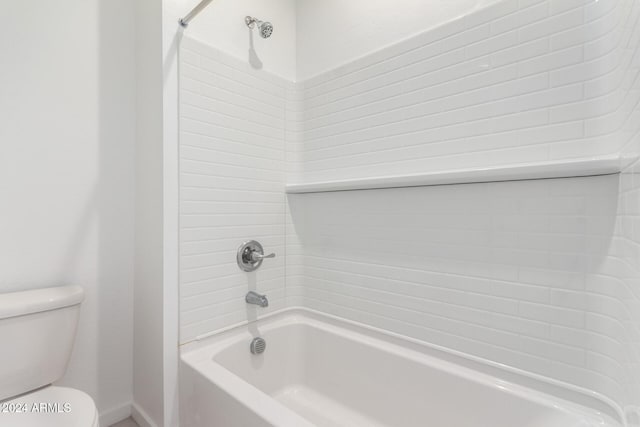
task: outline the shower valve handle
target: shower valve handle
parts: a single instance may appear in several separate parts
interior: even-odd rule
[[[238,248],[237,257],[237,262],[240,269],[246,272],[250,272],[256,270],[262,263],[265,258],[275,258],[276,254],[272,253],[265,255],[262,245],[256,241],[251,241],[245,242]]]
[[[266,258],[275,258],[276,254],[274,253],[273,253],[266,255],[259,253],[256,251],[251,251],[250,257],[253,262],[256,262]]]

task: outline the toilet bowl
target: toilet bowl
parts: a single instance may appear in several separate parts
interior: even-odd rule
[[[3,349],[0,353],[0,427],[99,427],[97,409],[91,397],[80,390],[50,385],[64,376],[74,343],[80,306],[84,296],[82,288],[75,286],[66,286],[0,294],[0,340],[3,344]]]

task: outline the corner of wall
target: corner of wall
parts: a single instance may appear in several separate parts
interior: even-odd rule
[[[144,418],[160,427],[164,426],[163,378],[163,330],[164,326],[163,311],[163,171],[163,115],[162,20],[163,16],[162,3],[152,0],[137,0],[136,5],[136,85],[137,101],[136,105],[137,123],[136,151],[135,264],[134,304],[133,397],[135,413],[145,414]]]

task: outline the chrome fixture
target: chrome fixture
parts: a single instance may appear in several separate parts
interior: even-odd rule
[[[245,24],[252,29],[257,26],[261,37],[266,39],[272,35],[273,29],[273,25],[269,22],[262,21],[250,16],[245,16]],[[183,18],[179,19],[179,23],[183,28],[187,28],[191,20],[192,20],[210,4],[214,0],[202,0]]]
[[[250,272],[259,268],[264,258],[275,258],[276,254],[272,253],[268,255],[264,255],[264,251],[262,245],[256,241],[252,240],[243,243],[239,248],[237,252],[237,262],[240,269],[246,272]]]
[[[186,28],[191,20],[196,16],[212,2],[214,0],[202,0],[199,4],[194,7],[185,17],[180,19],[179,23],[182,27]]]
[[[265,22],[258,19],[250,16],[245,16],[245,24],[251,29],[257,27],[262,38],[268,38],[272,35],[273,31],[273,25],[269,22]]]
[[[266,342],[263,338],[259,337],[256,337],[251,341],[250,348],[251,353],[257,355],[257,354],[261,354],[265,351],[266,347]]]
[[[266,296],[253,291],[250,291],[246,294],[245,301],[249,304],[257,305],[264,308],[268,307],[268,300]]]

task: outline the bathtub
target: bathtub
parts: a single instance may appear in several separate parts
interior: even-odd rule
[[[322,426],[465,427],[620,427],[618,411],[599,396],[531,376],[362,325],[303,309],[287,309],[248,325],[239,326],[182,347],[180,374],[180,414],[182,427],[256,427],[267,426],[290,427]],[[256,356],[250,352],[250,343],[255,336],[262,336],[266,342],[265,352]]]

